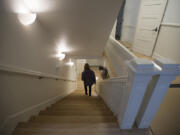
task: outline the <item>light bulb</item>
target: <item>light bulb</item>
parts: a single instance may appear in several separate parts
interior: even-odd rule
[[[36,18],[36,13],[19,13],[18,16],[18,18],[21,23],[21,24],[25,25],[29,25],[35,22]]]
[[[67,65],[71,66],[75,65],[73,64],[75,63],[70,60],[67,64]]]
[[[65,58],[65,54],[60,52],[55,56],[59,58],[59,60],[63,60]]]

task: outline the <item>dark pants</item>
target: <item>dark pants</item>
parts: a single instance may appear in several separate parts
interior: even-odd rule
[[[87,90],[87,86],[89,86],[89,96],[91,96],[91,86],[93,85],[88,85],[84,84],[85,92],[86,95],[88,95]]]

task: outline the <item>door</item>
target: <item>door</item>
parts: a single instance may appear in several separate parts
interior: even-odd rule
[[[137,24],[135,37],[133,45],[133,50],[136,52],[138,52],[148,56],[151,56],[155,45],[158,34],[158,33],[162,19],[164,14],[167,1],[168,0],[142,0],[141,5],[139,12],[139,15]]]

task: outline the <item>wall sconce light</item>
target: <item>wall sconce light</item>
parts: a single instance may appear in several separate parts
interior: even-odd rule
[[[67,62],[67,65],[72,66],[74,65],[74,62],[71,61],[71,58],[69,62]]]
[[[59,60],[63,60],[64,59],[66,55],[64,53],[60,52],[59,51],[56,55],[57,58],[59,58]]]
[[[36,16],[36,13],[19,13],[18,16],[18,18],[21,24],[26,25],[26,26],[31,24],[35,22],[37,14]]]

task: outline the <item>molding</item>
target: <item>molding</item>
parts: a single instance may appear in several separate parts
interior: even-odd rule
[[[65,97],[74,91],[76,89],[72,89],[67,92],[66,91],[62,94],[55,97],[49,99],[38,104],[32,106],[21,111],[9,116],[0,127],[0,134],[6,135],[10,135],[13,131],[19,122],[26,121],[32,116],[34,115],[38,115],[38,113],[42,110],[46,108],[57,101],[58,100],[59,100]]]
[[[170,27],[180,27],[180,23],[161,23],[161,26]]]

